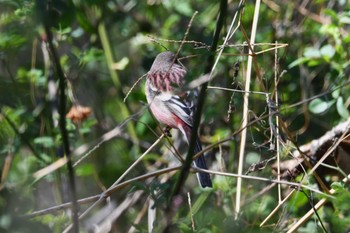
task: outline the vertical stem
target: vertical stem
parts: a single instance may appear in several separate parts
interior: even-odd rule
[[[121,85],[118,74],[112,67],[114,60],[111,47],[109,41],[105,26],[106,25],[102,22],[101,22],[98,27],[99,36],[101,41],[104,52],[106,58],[108,69],[109,69],[112,80],[117,89],[120,90],[121,86]]]
[[[111,77],[112,80],[117,90],[118,99],[116,100],[118,105],[118,111],[120,112],[120,116],[124,119],[128,118],[130,115],[129,111],[125,104],[123,103],[122,99],[122,88],[120,80],[117,72],[113,69],[113,65],[114,61],[112,50],[110,44],[106,30],[105,25],[102,21],[98,27],[98,31],[104,52],[107,64]],[[130,121],[127,125],[128,131],[130,135],[134,142],[138,142],[138,141],[135,130],[132,123]]]
[[[59,113],[60,117],[59,120],[59,124],[65,155],[67,158],[67,166],[69,182],[70,193],[72,204],[72,212],[73,232],[78,233],[79,231],[78,208],[77,200],[76,195],[76,189],[74,173],[74,169],[72,163],[69,143],[68,134],[66,127],[66,96],[65,92],[66,88],[66,79],[64,73],[60,64],[59,58],[56,50],[52,42],[52,34],[48,25],[45,23],[45,30],[47,37],[47,41],[54,65],[55,65],[56,71],[59,81]]]
[[[186,159],[184,163],[180,174],[177,180],[171,196],[170,197],[169,207],[171,207],[171,202],[173,197],[179,193],[184,183],[187,178],[191,164],[193,160],[194,150],[197,133],[201,117],[201,113],[204,105],[207,87],[209,83],[204,83],[201,87],[199,94],[192,128],[192,132],[190,140],[189,147]],[[215,53],[219,39],[220,33],[223,26],[226,14],[227,8],[227,0],[221,0],[220,5],[219,16],[217,21],[213,39],[210,49],[210,53],[208,59],[206,63],[205,73],[209,73],[211,70],[214,63]]]
[[[251,46],[251,52],[250,50],[247,62],[247,70],[245,84],[245,90],[243,102],[244,106],[243,107],[243,113],[242,130],[239,157],[238,171],[237,186],[236,200],[235,213],[237,218],[240,211],[241,193],[242,178],[240,176],[242,175],[243,171],[244,157],[246,140],[248,120],[248,102],[250,87],[252,67],[253,58],[254,54],[254,47],[257,25],[259,16],[260,0],[256,0],[255,9],[252,27],[251,33],[251,37],[249,42]]]
[[[281,191],[280,176],[280,153],[279,134],[279,117],[277,113],[276,116],[276,133],[275,137],[276,141],[277,161],[277,177],[278,185],[277,183],[278,189],[278,198],[280,204],[282,202]],[[277,89],[278,83],[278,57],[277,40],[275,43],[276,48],[275,49],[275,75],[274,79],[275,89],[275,99],[276,107],[278,107],[278,93]]]

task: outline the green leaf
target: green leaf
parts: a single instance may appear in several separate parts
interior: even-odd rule
[[[0,34],[0,48],[5,49],[13,48],[17,48],[23,45],[27,40],[26,38],[19,35],[13,34]]]
[[[316,114],[320,114],[326,111],[329,107],[328,103],[324,101],[319,98],[312,100],[309,105],[309,109],[312,113]]]
[[[123,57],[121,60],[113,64],[113,68],[117,70],[124,70],[129,63],[129,59],[127,57]]]
[[[313,60],[309,60],[308,65],[308,66],[312,67],[315,66],[320,65],[321,60],[319,59],[311,59]]]
[[[304,226],[300,228],[298,232],[303,233],[315,233],[319,232],[318,227],[315,222],[312,221],[308,222],[307,222],[306,227],[304,223]]]
[[[66,119],[66,127],[68,131],[74,131],[76,128],[75,124],[70,120],[72,119]]]
[[[307,47],[305,50],[303,55],[305,56],[303,57],[312,58],[319,58],[321,57],[321,53],[320,53],[319,49],[318,49],[311,47]]]
[[[97,123],[96,119],[92,118],[90,119],[86,119],[88,120],[83,121],[82,127],[79,130],[80,133],[82,134],[86,134],[91,132],[91,128],[95,125],[97,124]]]
[[[345,107],[343,98],[341,97],[340,96],[337,100],[336,104],[336,108],[339,115],[343,118],[347,119],[349,116],[349,110]]]
[[[103,57],[103,51],[94,47],[91,48],[83,52],[80,56],[80,61],[82,65],[91,62],[101,61]]]
[[[94,168],[92,164],[82,164],[84,165],[77,166],[76,170],[76,174],[79,176],[88,176],[92,174],[93,174],[94,170]]]
[[[341,16],[343,17],[340,17],[339,23],[344,24],[350,24],[350,17],[346,16]]]
[[[78,38],[82,36],[84,33],[83,29],[82,28],[79,28],[75,29],[75,30],[71,32],[71,36],[74,38]]]
[[[335,52],[336,52],[334,47],[333,46],[328,44],[328,45],[323,46],[320,51],[322,56],[327,60],[328,60],[334,56]]]
[[[338,193],[344,190],[344,185],[340,182],[334,182],[331,184],[331,188],[335,190],[336,193]]]
[[[334,17],[332,18],[337,18],[338,17],[337,12],[333,11],[335,10],[329,9],[324,9],[323,14],[329,16]]]
[[[306,204],[307,202],[308,204],[308,200],[304,193],[298,192],[293,194],[293,204],[292,208],[294,209],[292,209],[296,214],[300,209],[300,208]]]
[[[335,100],[336,99],[340,96],[340,89],[336,89],[336,90],[332,92],[332,96]]]
[[[230,130],[228,129],[223,128],[225,129],[220,128],[222,129],[217,129],[215,132],[215,133],[212,138],[213,141],[219,140],[227,137],[230,135]]]
[[[246,156],[246,162],[249,164],[251,164],[259,162],[261,155],[259,153],[253,152],[248,152]]]
[[[40,145],[41,145],[46,148],[50,148],[54,146],[54,139],[53,141],[52,137],[44,136],[42,137],[38,137],[34,139],[34,143]]]
[[[180,13],[187,16],[191,16],[193,13],[193,11],[189,3],[184,1],[178,1],[180,2],[176,2],[175,6],[174,4],[176,10]]]
[[[163,3],[166,8],[171,11],[174,9],[181,14],[185,15],[190,17],[193,13],[193,11],[190,4],[188,2],[184,1],[164,1]]]
[[[302,58],[299,58],[291,63],[292,64],[289,64],[288,68],[290,69],[301,64],[308,62],[310,59],[305,57],[300,57]]]
[[[92,33],[94,33],[96,30],[92,24],[90,22],[88,18],[83,11],[77,10],[76,13],[76,18],[80,26],[86,31]]]
[[[207,199],[208,199],[210,192],[208,191],[203,191],[196,201],[194,203],[192,207],[192,214],[194,214],[195,215],[201,208],[204,204]],[[188,216],[189,218],[189,215]]]

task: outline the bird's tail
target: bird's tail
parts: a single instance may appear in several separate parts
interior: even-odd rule
[[[212,184],[210,176],[208,173],[200,172],[198,172],[197,175],[198,180],[202,188],[208,187],[212,187]],[[194,161],[195,166],[202,169],[208,169],[206,163],[204,156],[205,155],[202,155],[195,160]],[[196,154],[202,151],[202,147],[198,137],[197,137],[195,145],[194,154]]]
[[[212,187],[212,182],[209,174],[204,172],[197,172],[196,174],[199,182],[202,188],[208,187]],[[204,156],[205,155],[201,155],[201,156],[194,160],[194,165],[199,168],[204,169],[208,169],[206,163]],[[194,155],[202,151],[202,148],[201,143],[198,137],[196,139],[194,151]],[[181,130],[185,135],[188,143],[189,143],[191,136],[191,132],[192,132],[190,127]]]

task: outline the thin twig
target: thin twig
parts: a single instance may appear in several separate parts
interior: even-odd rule
[[[279,209],[292,195],[296,190],[297,189],[293,189],[281,202],[282,203],[278,203],[278,204],[270,213],[260,224],[260,227],[264,226],[267,221],[276,213]]]
[[[139,224],[146,213],[148,209],[150,200],[152,199],[148,198],[145,202],[141,210],[142,211],[139,211],[137,216],[132,225],[128,231],[128,233],[131,233],[135,232],[136,228],[134,227]]]
[[[311,209],[301,218],[294,224],[292,226],[288,231],[287,233],[291,233],[294,232],[308,220],[315,212],[316,209],[316,211],[318,210],[327,202],[327,198],[322,198],[318,203],[314,205],[312,209]],[[350,174],[342,180],[342,182],[347,183],[349,182],[350,178]],[[330,191],[331,194],[334,194],[336,190],[332,189]]]
[[[196,232],[195,224],[193,216],[192,207],[190,194],[189,192],[187,193],[188,199],[188,203],[190,211],[190,215],[191,221],[192,231],[195,232]]]
[[[249,106],[248,108],[249,100],[250,82],[251,78],[254,48],[250,43],[255,43],[255,39],[257,27],[258,20],[259,18],[260,0],[257,0],[255,6],[253,21],[251,32],[251,37],[249,41],[250,47],[250,52],[251,56],[248,57],[247,66],[246,78],[245,85],[245,89],[246,93],[244,95],[243,100],[244,106],[243,104],[242,128],[244,128],[241,135],[241,140],[239,154],[238,171],[238,175],[242,175],[243,173],[244,155],[245,151],[246,137],[247,132],[246,127],[248,123],[248,118]],[[235,207],[235,211],[236,217],[237,219],[240,211],[241,203],[240,205],[241,199],[241,193],[242,179],[238,176],[237,183],[236,202]]]
[[[72,208],[72,202],[68,202],[66,203],[65,203],[47,208],[35,211],[32,212],[32,213],[25,215],[24,216],[24,217],[31,218],[44,215],[53,213],[58,211],[63,210],[70,208]],[[78,205],[86,204],[90,203],[99,199],[100,195],[100,194],[96,195],[95,195],[77,200],[77,202],[80,204]]]
[[[180,45],[175,55],[175,59],[177,57],[182,48],[185,43],[186,40],[189,33],[189,31],[192,25],[194,19],[198,13],[198,11],[195,11],[192,16],[190,21],[188,25],[185,33],[181,43],[180,44]]]
[[[263,188],[253,195],[246,199],[241,202],[241,204],[242,206],[247,205],[247,204],[257,200],[260,196],[264,195],[275,186],[276,186],[276,183],[273,183]]]
[[[14,155],[13,152],[13,145],[14,141],[12,137],[11,136],[8,140],[8,146],[7,144],[8,150],[7,155],[5,159],[4,163],[2,167],[1,177],[0,182],[0,193],[5,186],[5,185],[9,172]]]
[[[309,203],[311,206],[311,208],[316,216],[316,217],[318,220],[324,233],[327,233],[328,232],[325,227],[322,220],[319,215],[317,211],[313,202],[312,194],[308,195],[304,190],[299,191],[304,194],[309,201]]]
[[[147,219],[148,225],[147,223],[148,227],[148,232],[153,232],[153,229],[155,221],[156,215],[155,200],[154,200],[151,198],[150,197],[148,204],[148,214]]]
[[[147,35],[151,40],[152,41],[156,42],[159,41],[163,41],[171,43],[189,44],[194,44],[194,46],[199,47],[199,46],[207,48],[211,47],[210,46],[202,42],[196,41],[179,40],[164,39],[162,38],[155,37],[151,35]],[[196,15],[198,13],[197,11]]]
[[[121,203],[112,211],[106,216],[104,217],[102,222],[100,223],[91,223],[89,222],[90,227],[87,227],[90,233],[93,228],[98,229],[97,233],[98,232],[111,232],[113,223],[115,223],[117,220],[122,214],[122,213],[126,211],[134,205],[141,197],[143,193],[143,191],[142,190],[138,190],[131,195],[127,198]]]
[[[119,135],[122,131],[123,127],[131,120],[133,120],[136,116],[140,115],[144,112],[144,108],[139,111],[126,119],[113,129],[106,133],[101,136],[99,140],[94,141],[81,146],[75,149],[72,154],[75,156],[82,155],[73,165],[73,167],[77,166],[93,152],[103,144],[108,141]],[[67,159],[65,157],[59,159],[47,166],[41,169],[34,173],[33,177],[37,180],[49,174],[63,166],[67,163]]]
[[[342,127],[345,128],[344,132],[340,137],[334,144],[331,148],[329,148],[325,154],[322,157],[316,164],[316,165],[312,167],[312,169],[308,172],[307,176],[303,176],[305,177],[300,181],[302,182],[308,177],[315,172],[315,171],[322,163],[339,145],[345,138],[349,136],[347,133],[349,129],[350,125],[350,124],[348,121],[344,127],[342,123]],[[282,205],[285,201],[287,201],[296,190],[292,190],[284,200],[276,206],[274,210],[266,217],[260,225],[261,226],[263,226],[277,211]],[[301,150],[300,153],[303,153]]]
[[[41,161],[41,162],[45,162],[45,161],[36,150],[32,144],[30,142],[25,135],[21,134],[21,133],[17,128],[15,123],[6,115],[0,112],[0,121],[2,117],[6,120],[12,129],[15,133],[15,134],[19,136],[20,140],[24,142],[31,151],[35,157]]]
[[[162,169],[157,171],[145,174],[131,179],[121,183],[115,186],[109,190],[105,193],[105,197],[108,197],[116,191],[121,189],[135,182],[135,181],[139,181],[147,179],[151,177],[157,176],[177,170],[181,169],[181,165],[179,166]],[[329,195],[311,187],[298,183],[293,182],[272,180],[267,178],[244,175],[239,176],[244,179],[256,180],[273,183],[278,183],[290,185],[294,187],[299,187],[304,188],[311,191],[316,192],[329,197],[334,198]],[[71,207],[72,202],[68,202],[60,205],[41,210],[32,212],[32,213],[26,216],[31,218],[42,215],[52,213],[56,211]],[[233,177],[240,177],[236,174],[200,169],[196,167],[192,167],[193,170],[198,171],[205,172],[218,175]],[[80,199],[78,202],[82,204],[90,203],[100,198],[101,194],[99,194],[86,198]],[[281,205],[286,201],[282,201]],[[293,192],[296,190],[294,189],[291,191]],[[220,140],[223,141],[225,140]]]
[[[101,198],[101,195],[104,194],[103,198],[105,199],[111,195],[115,192],[127,186],[132,184],[137,181],[141,181],[149,178],[152,177],[160,176],[160,175],[178,170],[183,166],[179,165],[174,167],[162,169],[154,172],[152,172],[138,176],[123,182],[117,185],[101,194],[96,195],[86,198],[81,199],[77,202],[80,204],[84,204],[93,202]],[[73,203],[70,202],[66,203],[55,206],[45,209],[37,211],[32,212],[31,214],[25,215],[26,217],[31,218],[51,213],[60,210],[68,208],[71,208],[72,204]]]
[[[135,82],[126,95],[123,100],[124,103],[132,91],[136,86],[144,77],[148,75],[148,73],[147,73],[143,75]]]
[[[302,105],[320,97],[327,95],[335,91],[336,90],[340,89],[349,85],[350,85],[350,80],[347,81],[340,85],[330,89],[321,93],[308,98],[290,105],[287,106],[281,109],[280,111],[285,111],[283,110],[289,109],[295,107],[299,107],[297,106]]]
[[[332,147],[328,149],[328,150],[317,162],[312,168],[309,172],[309,174],[311,174],[316,171],[316,170],[323,162],[327,157],[333,153],[333,152],[339,145],[343,140],[350,136],[350,134],[346,133],[349,131],[350,126],[350,122],[348,122],[348,123],[345,127],[344,133],[341,136],[332,146]]]
[[[119,184],[122,179],[138,164],[153,148],[162,140],[165,135],[163,133],[144,153],[130,166],[129,167],[118,179],[118,180],[113,183],[113,184],[107,191],[111,189],[117,185],[118,184]]]
[[[74,173],[74,169],[72,163],[69,143],[68,134],[66,127],[66,79],[62,68],[60,62],[57,52],[52,42],[53,38],[51,31],[47,23],[43,22],[45,23],[45,30],[47,37],[47,41],[49,49],[51,53],[52,59],[55,66],[57,75],[59,80],[59,101],[60,99],[59,112],[60,117],[59,120],[59,128],[60,128],[63,145],[66,157],[67,157],[67,165],[69,181],[70,194],[72,202],[72,210],[73,232],[79,233],[79,226],[78,213],[79,209],[76,196],[76,189]]]
[[[98,32],[101,42],[105,56],[107,65],[110,73],[110,76],[117,90],[117,97],[116,102],[118,105],[119,110],[120,114],[119,114],[122,119],[126,119],[130,116],[130,112],[127,105],[123,104],[125,103],[120,100],[124,99],[122,97],[122,87],[120,79],[118,74],[114,68],[113,70],[112,64],[114,64],[114,57],[112,51],[105,24],[102,20],[98,26]],[[128,132],[133,140],[133,141],[137,142],[139,141],[136,132],[135,128],[132,122],[128,122],[127,126]]]
[[[243,93],[258,94],[262,95],[271,94],[269,93],[256,91],[252,91],[240,90],[228,88],[215,86],[208,86],[208,89],[214,89],[233,92]]]
[[[140,181],[152,177],[157,176],[177,170],[181,169],[181,164],[180,166],[169,168],[164,169],[154,172],[149,173],[133,178],[122,183],[116,186],[105,195],[108,196],[112,194],[116,191],[121,189],[131,184],[136,181]],[[35,211],[25,216],[29,217],[34,217],[42,215],[51,213],[55,211],[61,210],[66,208],[70,208],[71,204],[72,203],[65,203],[60,205],[48,208],[43,210]],[[195,159],[199,157],[204,153],[222,144],[231,140],[243,130],[239,129],[230,136],[219,141],[205,148],[199,153],[192,158]],[[97,200],[102,194],[100,194],[79,200],[79,204],[83,204],[90,203]],[[248,127],[254,124],[259,121],[268,117],[268,114],[260,116],[260,117],[249,122]],[[248,177],[253,179],[252,176],[242,176],[242,178]],[[216,174],[214,171],[208,171],[209,173]],[[298,185],[297,183],[289,183],[287,184]],[[202,172],[207,172],[206,170]],[[277,112],[278,114],[278,109]]]
[[[279,129],[279,117],[277,113],[276,116],[276,133],[275,137],[276,143],[277,163],[277,179],[279,182],[281,177],[280,168],[280,147],[279,140],[280,142]],[[275,91],[275,101],[277,108],[279,104],[278,101],[278,88],[277,90],[278,82],[278,50],[279,49],[275,48],[275,74],[274,79],[275,87],[274,85]],[[281,186],[282,185],[278,184],[278,198],[280,204],[282,200]],[[277,46],[277,42],[276,40],[276,44]]]
[[[238,27],[233,31],[232,30],[239,12],[241,11],[239,10],[243,7],[242,2],[242,0],[241,0],[237,9],[234,16],[228,31],[224,41],[222,45],[221,47],[220,45],[220,49],[214,64],[213,65],[211,69],[209,78],[211,79],[212,77],[217,64],[218,64],[220,58],[228,41],[233,35],[237,29]]]
[[[197,133],[201,117],[201,113],[203,108],[204,103],[206,94],[206,91],[208,83],[204,83],[201,87],[198,98],[198,101],[196,106],[196,110],[193,122],[191,138],[190,138],[188,151],[186,159],[176,183],[172,193],[169,199],[169,204],[168,208],[170,209],[172,204],[172,198],[178,194],[183,186],[187,178],[190,167],[193,159],[195,142],[196,141]],[[207,73],[211,71],[215,56],[214,52],[216,51],[217,45],[219,40],[219,36],[224,23],[224,19],[226,15],[227,5],[227,0],[221,0],[220,3],[219,17],[218,18],[215,31],[214,36],[210,50],[208,59],[207,61],[205,73]]]
[[[327,193],[325,193],[319,190],[304,184],[300,183],[292,182],[281,180],[280,181],[273,179],[266,178],[258,176],[240,175],[239,174],[222,172],[209,170],[205,169],[201,169],[197,167],[192,167],[192,169],[196,172],[203,172],[212,174],[217,175],[232,177],[250,180],[254,180],[266,182],[271,183],[284,184],[299,189],[303,188],[310,191],[320,194],[326,197],[332,198],[334,199],[335,197]]]
[[[142,160],[149,152],[150,151],[161,141],[164,136],[164,134],[162,134],[153,144],[153,145],[146,150],[128,169],[118,178],[118,180],[113,183],[106,191],[101,194],[99,199],[94,203],[86,210],[79,216],[79,219],[83,219],[92,209],[103,201],[106,197],[106,193],[108,192],[118,185],[123,178]],[[70,228],[72,226],[68,226],[64,232],[67,232]]]

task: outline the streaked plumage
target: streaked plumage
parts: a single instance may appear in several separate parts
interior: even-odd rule
[[[175,88],[183,86],[186,69],[176,61],[175,56],[172,52],[164,52],[157,55],[148,74],[146,85],[146,96],[152,112],[156,119],[162,123],[170,127],[179,129],[183,134],[187,142],[189,142],[191,136],[192,130],[194,109],[194,105],[192,101],[186,98],[186,93],[181,94],[181,97],[174,93]],[[198,180],[202,187],[212,187],[212,183],[209,174],[205,173],[197,173]],[[207,169],[207,167],[204,156],[201,156],[194,161],[195,165],[200,168]],[[202,150],[202,145],[197,137],[194,154],[196,154]]]

